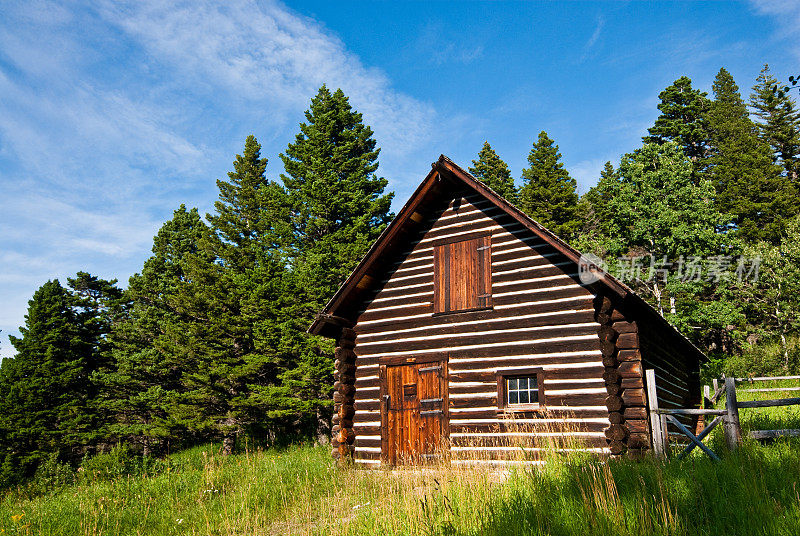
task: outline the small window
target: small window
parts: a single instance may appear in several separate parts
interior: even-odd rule
[[[521,370],[503,371],[497,375],[498,405],[499,410],[535,410],[544,408],[544,394],[542,369],[525,369]]]
[[[444,242],[434,246],[434,313],[446,313],[482,309],[491,307],[491,236],[481,236],[465,240]]]

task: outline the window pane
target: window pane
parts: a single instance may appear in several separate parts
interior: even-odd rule
[[[520,391],[519,394],[519,403],[524,404],[530,403],[529,402],[528,392],[527,390],[525,391]]]
[[[508,396],[509,394],[509,404],[515,404],[519,403],[518,395],[518,391],[509,391]]]
[[[512,378],[508,380],[508,387],[509,391],[515,390],[518,388],[517,385],[518,380],[516,378]]]
[[[528,388],[528,378],[519,378],[519,389],[522,390],[527,390]]]
[[[539,402],[538,397],[538,390],[534,389],[533,388],[530,392],[530,399],[531,403],[537,403]]]
[[[533,390],[537,389],[538,387],[538,380],[536,376],[534,376],[529,378],[529,388]]]

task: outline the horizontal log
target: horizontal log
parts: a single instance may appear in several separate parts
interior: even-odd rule
[[[637,419],[646,420],[648,417],[647,409],[643,406],[637,407],[629,407],[624,407],[624,415],[627,420],[633,420]]]
[[[626,389],[635,388],[644,388],[644,382],[641,376],[638,377],[633,377],[623,378],[621,382],[621,386]]]
[[[354,449],[353,457],[354,461],[358,462],[358,460],[368,460],[381,461],[381,452],[366,451],[362,450]]]
[[[636,323],[623,320],[619,320],[612,323],[612,329],[618,334],[636,333],[637,331]]]
[[[527,357],[537,355],[536,349],[529,349],[534,351],[518,356],[499,356],[503,359],[482,359],[477,356],[469,356],[469,360],[449,363],[450,376],[477,369],[485,369],[510,368],[519,369],[531,367],[566,365],[591,362],[598,358],[581,354],[585,350],[569,346],[560,347],[553,347],[554,353],[576,353],[577,355],[548,356],[545,354],[541,357]],[[459,356],[458,359],[462,360],[467,358]],[[585,377],[593,377],[589,375]]]
[[[639,349],[639,341],[637,333],[624,333],[620,334],[616,341],[616,346],[619,350],[630,349]]]
[[[640,406],[644,407],[646,405],[646,401],[645,394],[643,389],[623,389],[622,399],[626,407],[627,406]]]
[[[639,378],[643,377],[643,373],[641,363],[637,361],[625,361],[618,364],[617,369],[622,379],[629,378]]]
[[[573,281],[569,280],[564,280],[560,285],[549,287],[532,287],[522,292],[514,294],[500,296],[495,290],[492,298],[492,302],[495,307],[550,300],[558,300],[572,298],[578,299],[591,296],[590,292]]]
[[[368,348],[376,343],[388,343],[394,341],[428,337],[432,340],[443,341],[452,341],[467,337],[473,333],[496,332],[501,335],[510,330],[522,337],[550,337],[562,332],[572,333],[578,331],[589,335],[596,326],[593,321],[589,310],[556,315],[551,315],[535,318],[519,318],[509,314],[507,318],[494,314],[496,321],[480,322],[470,319],[467,323],[457,324],[446,324],[435,327],[435,320],[441,317],[432,317],[432,322],[428,323],[418,322],[417,329],[397,330],[395,326],[390,326],[381,331],[363,335],[358,340],[357,345],[362,354]]]
[[[494,424],[471,423],[467,424],[461,423],[453,423],[451,418],[449,430],[451,434],[457,433],[510,432],[518,432],[531,433],[535,432],[546,433],[568,432],[581,433],[602,433],[609,424],[603,422],[577,422],[573,421],[553,422],[542,421],[537,424],[526,423],[518,424],[510,420]],[[593,418],[604,418],[608,412],[594,412],[585,414],[581,413],[578,417]]]
[[[354,404],[355,411],[376,411],[380,410],[380,401],[362,401],[356,400]]]
[[[602,359],[601,358],[602,363],[605,367],[614,368],[616,367],[618,363],[617,359],[615,355],[609,355],[603,354]]]
[[[346,339],[341,339],[337,344],[338,347],[344,349],[351,349],[355,347],[355,342],[354,340]]]
[[[603,406],[607,395],[605,393],[587,394],[575,394],[553,395],[547,392],[547,389],[545,392],[546,405],[571,406]]]
[[[434,351],[449,348],[455,348],[485,344],[495,344],[507,342],[526,342],[530,344],[575,344],[575,341],[558,341],[553,339],[576,337],[584,337],[582,345],[594,349],[598,343],[596,339],[589,340],[588,336],[593,335],[593,324],[572,326],[555,326],[544,329],[534,329],[523,331],[517,331],[491,330],[492,334],[485,334],[476,329],[477,333],[468,331],[457,335],[451,335],[444,337],[426,337],[422,335],[418,335],[401,339],[385,341],[381,339],[357,346],[356,353],[361,356],[385,353],[396,353],[427,350]]]
[[[604,437],[583,437],[571,435],[558,435],[555,431],[553,435],[532,435],[507,437],[487,434],[482,436],[456,437],[450,439],[451,444],[458,447],[465,446],[481,447],[486,446],[536,447],[543,448],[554,446],[595,447],[604,447],[608,444]]]
[[[609,420],[611,424],[622,424],[626,421],[622,413],[618,412],[609,412]]]
[[[641,360],[641,353],[639,349],[626,349],[624,350],[619,350],[617,353],[617,357],[618,361],[637,361]]]
[[[448,315],[432,316],[367,324],[357,324],[356,328],[359,334],[367,335],[389,331],[412,329],[416,328],[431,329],[435,332],[445,326],[471,321],[493,321],[486,325],[494,326],[499,325],[498,329],[542,325],[553,322],[562,315],[543,316],[539,319],[533,318],[518,318],[533,315],[545,315],[549,313],[562,313],[565,309],[578,311],[587,310],[591,302],[583,296],[574,300],[551,303],[535,303],[510,309],[502,309],[484,310]],[[499,323],[494,321],[504,321],[508,323]]]
[[[603,372],[602,366],[598,363],[587,367],[575,368],[551,369],[546,371],[547,375],[551,377],[557,374],[562,378],[600,378]],[[496,381],[497,372],[473,372],[469,371],[463,372],[455,372],[450,369],[449,376],[450,383],[467,382],[489,382]],[[450,365],[451,369],[455,366]]]
[[[497,395],[495,390],[494,394],[486,397],[474,398],[450,398],[450,407],[458,409],[465,408],[471,408],[492,406],[497,407]]]
[[[622,389],[621,385],[618,383],[612,383],[610,384],[605,384],[606,390],[608,395],[618,395],[621,393]]]
[[[649,429],[649,425],[647,419],[626,419],[625,424],[627,428],[630,433],[647,433]]]

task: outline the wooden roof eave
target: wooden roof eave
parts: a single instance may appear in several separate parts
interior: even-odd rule
[[[406,229],[404,225],[409,221],[414,222],[411,217],[424,199],[431,191],[440,179],[439,173],[434,162],[431,170],[398,213],[395,218],[379,236],[360,262],[347,278],[308,329],[309,334],[324,335],[336,338],[342,326],[337,322],[333,329],[325,329],[332,316],[342,317],[335,314],[352,294],[358,291],[359,284],[367,278],[373,278],[368,272],[376,259],[388,249],[395,244],[395,240],[401,236]]]

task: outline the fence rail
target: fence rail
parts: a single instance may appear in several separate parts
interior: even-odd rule
[[[702,442],[719,423],[723,423],[726,445],[733,451],[742,444],[742,433],[739,414],[739,409],[800,405],[800,398],[789,398],[748,401],[738,401],[736,384],[766,381],[793,380],[800,380],[800,376],[786,376],[745,378],[723,377],[721,381],[714,379],[711,386],[704,386],[704,399],[714,406],[724,393],[725,399],[725,409],[701,409],[695,408],[665,409],[659,408],[655,372],[652,368],[645,371],[654,454],[660,456],[667,456],[670,435],[681,435],[689,438],[689,443],[677,457],[682,459],[697,447],[714,460],[719,460],[718,456]],[[782,437],[800,437],[800,429],[784,429],[782,430],[754,430],[749,433],[749,437],[759,440],[767,440]],[[697,436],[676,417],[681,415],[692,416],[714,416],[714,418]],[[800,387],[788,387],[786,388],[738,389],[743,393],[800,391]],[[667,430],[670,424],[678,429],[678,433]]]

